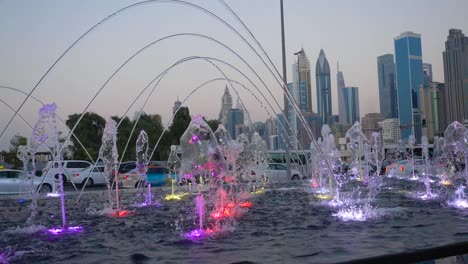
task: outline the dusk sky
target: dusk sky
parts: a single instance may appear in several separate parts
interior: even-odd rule
[[[332,71],[333,113],[338,114],[336,87],[336,64],[338,60],[347,86],[359,86],[361,117],[366,113],[379,111],[376,56],[394,52],[393,38],[406,30],[421,34],[422,42],[423,62],[432,64],[434,81],[444,82],[442,54],[449,28],[458,28],[468,35],[467,0],[409,0],[387,1],[365,0],[346,1],[284,0],[288,81],[292,79],[293,53],[303,48],[311,62],[313,109],[317,106],[315,87],[315,65],[320,49],[324,49]],[[54,102],[58,104],[58,114],[64,118],[73,113],[81,113],[108,78],[133,54],[153,41],[173,34],[186,33],[202,34],[218,40],[233,49],[256,71],[278,102],[282,105],[282,91],[274,77],[253,51],[227,27],[211,16],[195,8],[175,3],[156,1],[129,9],[102,24],[80,41],[56,66],[38,87],[32,95],[47,103]],[[139,1],[42,1],[0,0],[0,85],[17,88],[28,93],[52,64],[77,38],[102,19],[120,9]],[[156,43],[134,58],[109,82],[89,108],[106,118],[112,115],[122,115],[141,90],[159,74],[171,65],[186,57],[195,56],[216,58],[232,64],[253,81],[259,91],[243,76],[231,68],[217,61],[212,61],[229,78],[242,83],[258,97],[260,103],[242,87],[234,85],[254,121],[263,121],[279,109],[273,99],[260,80],[241,60],[221,46],[205,38],[190,36],[179,36]],[[225,77],[214,65],[203,59],[193,59],[177,66],[163,78],[143,109],[146,113],[160,113],[166,123],[172,113],[172,106],[178,96],[181,101],[195,88],[207,80]],[[279,0],[225,0],[249,28],[268,54],[280,73],[282,73]],[[217,81],[205,86],[187,100],[191,114],[201,114],[211,119],[217,118],[226,81]],[[262,56],[268,62],[250,36],[221,3],[215,0],[195,1],[187,1],[201,6],[220,17],[241,33]],[[28,137],[32,130],[17,117],[0,142],[0,149],[7,148],[10,137],[17,132]],[[1,100],[16,109],[26,95],[1,88]],[[30,98],[20,112],[33,126],[40,105]],[[3,102],[0,107],[0,129],[3,130],[13,113]],[[145,93],[128,114],[131,118],[142,106],[149,93]]]

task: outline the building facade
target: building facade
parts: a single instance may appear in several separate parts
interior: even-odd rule
[[[340,123],[342,123],[350,125],[355,123],[355,122],[360,120],[359,96],[359,91],[357,87],[345,87],[341,89],[341,95],[343,99],[342,105],[344,109],[344,119],[342,122],[340,118]],[[341,110],[341,106],[340,104],[340,108]],[[341,114],[340,112],[340,116],[341,118]]]
[[[236,137],[240,134],[239,131],[239,127],[244,125],[244,113],[241,109],[237,109],[233,108],[235,109],[229,109],[228,111],[227,118],[226,116],[227,121],[225,126],[227,130],[230,134],[233,139],[238,138]]]
[[[311,83],[310,62],[303,48],[298,55],[298,61],[295,62],[292,67],[294,85],[295,85],[298,92],[297,96],[296,101],[301,111],[312,112],[312,96]]]
[[[450,123],[454,121],[458,121],[466,126],[468,125],[468,38],[458,29],[450,29],[449,34],[445,43],[445,51],[443,52],[443,56],[446,102],[447,122]]]
[[[380,113],[367,113],[361,120],[361,125],[363,133],[365,134],[368,140],[371,140],[372,133],[375,132],[381,132],[379,131],[380,129],[379,122],[383,121],[384,119],[381,115]]]
[[[227,124],[227,117],[230,109],[232,109],[233,105],[233,99],[231,95],[227,86],[226,85],[224,93],[222,97],[221,104],[222,102],[221,109],[219,115],[218,121],[223,124]]]
[[[177,98],[178,99],[174,102],[173,109],[173,115],[175,115],[175,114],[182,105],[182,102]]]
[[[397,92],[396,85],[395,66],[393,54],[386,54],[378,57],[377,58],[378,77],[380,112],[384,118],[398,118]]]
[[[421,36],[412,32],[404,32],[394,39],[395,52],[396,70],[397,93],[398,103],[398,116],[400,124],[401,134],[403,140],[407,140],[410,135],[414,135],[418,141],[421,137],[421,120],[419,110],[419,86],[424,83],[421,41]]]
[[[331,85],[330,76],[330,67],[322,48],[320,51],[319,57],[316,64],[316,81],[317,103],[317,113],[321,116],[323,124],[326,124],[328,120],[328,117],[332,115]]]
[[[343,74],[339,69],[339,65],[337,62],[337,92],[338,98],[339,118],[339,122],[345,124],[350,124],[347,122],[346,115],[346,108],[344,98],[343,90],[345,87],[345,82]]]
[[[378,124],[381,129],[382,134],[381,134],[384,144],[395,144],[399,141],[400,137],[399,120],[396,118],[389,118],[391,119],[386,119],[379,122],[378,123]]]
[[[424,84],[429,84],[433,82],[432,65],[432,64],[427,63],[423,63],[423,70],[424,80]]]

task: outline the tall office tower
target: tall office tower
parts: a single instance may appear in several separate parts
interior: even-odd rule
[[[468,38],[458,29],[450,29],[449,34],[445,43],[445,50],[443,53],[444,72],[445,86],[447,121],[449,123],[457,121],[467,126],[468,124]]]
[[[380,111],[381,115],[385,118],[397,118],[398,116],[397,92],[396,85],[395,66],[393,54],[387,54],[377,57],[378,78],[379,86],[379,93]]]
[[[289,138],[291,148],[296,150],[297,146],[297,138],[298,134],[297,129],[297,120],[298,118],[297,113],[295,109],[289,101],[288,103],[288,112],[287,121],[289,122],[284,122],[285,127],[289,132],[290,140]],[[288,83],[287,86],[289,93],[295,97],[298,93],[296,88],[298,88],[293,84],[295,83]],[[296,100],[296,97],[292,99]]]
[[[326,124],[328,120],[328,117],[332,115],[331,85],[330,76],[330,67],[322,48],[320,51],[319,57],[316,64],[316,80],[317,102],[317,113],[321,116],[322,120],[322,124]]]
[[[446,111],[444,96],[444,83],[433,82],[432,83],[426,84],[420,86],[420,107],[422,123],[423,123],[422,129],[422,133],[430,139],[432,139],[436,136],[442,136],[447,126],[446,117]]]
[[[177,111],[182,105],[182,102],[177,98],[178,99],[174,102],[173,111],[173,116]]]
[[[310,62],[303,48],[299,53],[298,60],[297,62],[293,64],[293,81],[298,93],[296,98],[296,102],[298,106],[301,111],[305,111],[312,112],[311,76],[310,71]]]
[[[345,87],[345,83],[343,74],[339,69],[339,65],[337,62],[337,93],[338,97],[339,117],[339,123],[348,124],[346,120],[346,108],[344,104],[344,95],[342,89],[346,88]]]
[[[423,63],[423,70],[424,80],[424,84],[429,84],[433,82],[432,65],[432,64],[427,63]]]
[[[401,136],[403,140],[407,140],[410,135],[414,135],[419,142],[421,135],[421,120],[419,110],[419,86],[424,83],[421,41],[421,36],[412,32],[404,32],[394,39],[396,66],[396,71],[398,106],[398,114],[401,131]]]
[[[340,123],[351,125],[360,120],[359,96],[359,91],[357,87],[345,87],[341,89],[341,95],[343,98],[341,103],[340,101],[340,112],[342,107],[344,112],[344,118],[343,122],[340,118]]]
[[[233,139],[237,138],[237,136],[242,133],[238,131],[240,126],[241,128],[244,124],[244,113],[242,109],[239,109],[235,108],[233,109],[229,109],[228,111],[226,125],[225,127],[230,134]]]
[[[222,97],[222,103],[221,110],[219,114],[219,122],[223,124],[227,124],[227,118],[229,110],[232,109],[233,104],[233,100],[228,88],[227,85],[226,85],[224,93]]]

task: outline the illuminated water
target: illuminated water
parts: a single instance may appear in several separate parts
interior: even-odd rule
[[[194,195],[179,201],[163,201],[163,195],[170,192],[169,188],[153,188],[155,196],[162,202],[160,207],[134,208],[136,215],[117,219],[100,214],[101,200],[107,200],[107,191],[91,191],[84,194],[78,205],[69,198],[67,206],[70,224],[84,226],[81,232],[71,235],[57,236],[38,231],[32,234],[16,226],[21,224],[27,216],[27,204],[18,204],[14,198],[1,197],[0,208],[9,212],[0,214],[0,251],[12,263],[138,263],[145,260],[149,263],[163,262],[168,263],[209,263],[249,261],[259,263],[275,263],[334,262],[398,252],[403,252],[468,240],[468,211],[452,208],[441,202],[412,199],[404,190],[411,190],[413,183],[393,180],[392,184],[402,184],[401,188],[385,188],[376,196],[376,218],[365,221],[342,221],[332,215],[338,210],[325,205],[300,184],[286,184],[252,197],[253,207],[228,231],[215,239],[210,238],[194,242],[185,238],[184,233],[198,227],[198,219],[194,211]],[[56,214],[60,202],[56,199],[40,200],[37,220],[38,226],[53,226],[60,223],[60,216]],[[122,197],[122,201],[130,201],[122,207],[128,208],[134,191],[129,191]]]

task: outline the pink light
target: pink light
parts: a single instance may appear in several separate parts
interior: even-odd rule
[[[193,135],[189,141],[188,143],[190,144],[194,144],[199,142],[200,140],[198,136],[199,135]]]
[[[213,214],[212,212],[210,216],[214,219],[216,220],[220,220],[220,219],[224,218],[224,217],[223,213],[219,212],[214,212]]]

